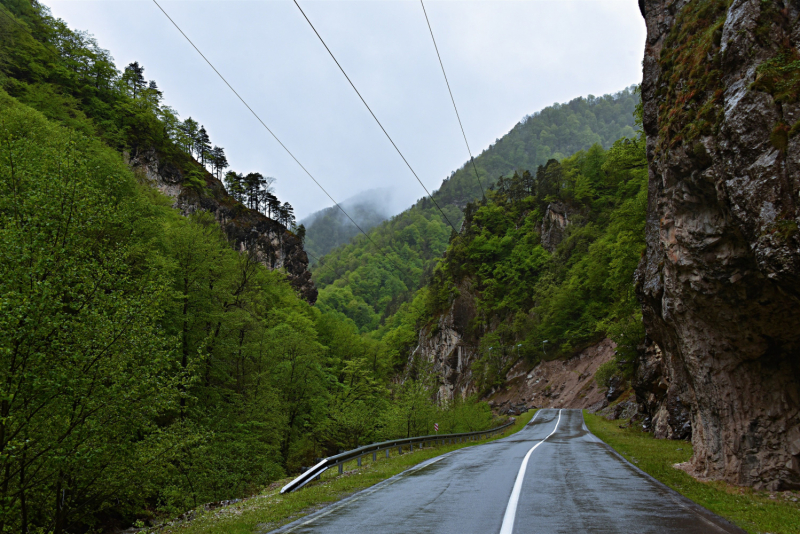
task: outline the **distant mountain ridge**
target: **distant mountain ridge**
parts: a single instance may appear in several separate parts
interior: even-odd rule
[[[299,222],[306,227],[305,248],[310,257],[310,265],[316,263],[316,258],[320,258],[338,246],[346,243],[361,232],[337,206],[332,206],[318,211],[309,215]],[[394,190],[390,188],[377,188],[362,192],[340,203],[340,205],[362,230],[367,231],[386,220],[397,211],[394,200]]]
[[[370,240],[358,235],[349,242],[333,249],[315,264],[314,279],[320,291],[319,304],[323,309],[333,309],[352,319],[364,331],[372,330],[409,300],[431,274],[436,263],[446,249],[453,230],[430,199],[422,196],[412,207],[369,229]],[[567,103],[552,105],[524,118],[507,133],[475,158],[475,166],[484,189],[493,186],[501,176],[509,176],[518,170],[534,171],[552,159],[559,160],[597,144],[608,150],[617,139],[635,136],[634,111],[641,101],[635,85],[614,94],[576,98]],[[447,177],[432,195],[456,230],[460,227],[465,206],[483,196],[471,162],[466,163]]]

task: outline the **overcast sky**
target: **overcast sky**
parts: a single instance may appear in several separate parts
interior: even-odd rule
[[[425,194],[361,103],[291,0],[195,1],[158,0],[162,6],[275,133],[338,202],[374,187],[397,187],[395,212]],[[645,29],[635,0],[561,0],[491,1],[427,0],[426,6],[470,145],[476,155],[510,130],[521,118],[555,102],[565,102],[577,96],[613,93],[640,81]],[[426,186],[432,190],[468,157],[418,0],[300,1],[302,7]],[[276,191],[281,200],[291,202],[299,218],[332,204],[244,107],[150,0],[44,0],[55,16],[62,18],[74,29],[87,30],[112,54],[120,68],[135,60],[145,67],[145,78],[156,80],[169,106],[205,125],[214,144],[224,147],[233,170],[245,173],[255,171],[277,178]]]

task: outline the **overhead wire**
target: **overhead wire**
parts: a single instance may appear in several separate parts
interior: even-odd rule
[[[440,65],[450,96],[462,133],[470,158],[475,174],[477,180],[481,190],[483,198],[485,199],[485,192],[468,142],[462,122],[460,118],[451,88],[444,68],[442,59],[437,46],[427,12],[425,8],[423,0],[420,0],[422,8],[431,37],[433,42]]]
[[[2,13],[6,18],[12,22],[13,22],[22,28],[25,29],[23,25],[18,21],[10,16],[5,12],[5,8],[1,9],[0,8],[0,13]]]
[[[390,256],[386,254],[358,224],[354,220],[344,209],[327,191],[267,125],[263,121],[260,117],[200,50],[173,19],[169,15],[158,2],[157,0],[151,0],[204,60],[258,121],[287,153],[325,194],[335,205],[369,241],[371,244],[401,271],[405,271]]]
[[[332,268],[324,263],[320,263],[321,259],[312,254],[307,250],[306,250],[304,246],[304,252],[313,259],[317,261],[316,266],[328,269],[328,270],[336,276],[336,271]]]
[[[326,268],[330,271],[335,275],[335,270],[334,270],[330,267],[322,263],[320,263],[320,258],[318,258],[312,254],[308,251],[304,249],[304,253],[305,251],[307,255],[310,256],[318,262],[318,266],[325,268]],[[5,11],[4,9],[0,9],[0,13],[2,13],[6,18],[12,22],[13,22],[22,28],[22,29],[26,29],[21,23],[14,18],[10,17]],[[189,41],[192,45],[193,47],[194,45],[188,38],[180,29],[178,26],[178,29]],[[172,21],[174,25],[175,24],[169,16],[165,12],[164,14]],[[347,216],[347,213],[337,204],[337,205]],[[202,53],[199,54],[202,56],[208,63],[208,61]],[[354,223],[357,228],[363,232],[358,225]],[[194,48],[197,50],[197,47]],[[158,5],[157,3],[156,1],[156,5]],[[212,64],[212,68],[214,68]],[[223,77],[223,81],[225,81],[224,79]],[[328,195],[329,197],[330,199],[330,195]],[[198,52],[200,52],[199,49]],[[215,69],[214,69],[215,71],[217,70]],[[237,96],[239,96],[238,93]],[[245,105],[247,105],[246,102]],[[279,143],[281,142],[279,141],[278,141]],[[295,161],[297,161],[296,158]],[[162,11],[163,13],[163,8]],[[218,71],[217,73],[219,74]],[[248,108],[249,110],[249,105]],[[267,129],[269,130],[268,127]],[[270,133],[272,133],[271,131]],[[332,198],[331,200],[333,200]],[[160,9],[160,6],[159,7]],[[177,25],[176,26],[177,28]],[[210,62],[209,63],[210,65]],[[227,82],[226,83],[227,85]],[[229,86],[230,88],[230,85]],[[235,94],[235,91],[234,92]],[[240,98],[241,100],[241,97]],[[260,119],[259,120],[260,122]],[[274,134],[273,135],[274,137]],[[288,150],[287,151],[288,153]],[[302,168],[302,165],[301,166]],[[312,178],[313,180],[313,177]],[[324,189],[323,190],[324,192]],[[327,195],[327,192],[326,193]],[[335,204],[335,201],[334,202]],[[349,216],[348,217],[349,219]],[[352,219],[351,220],[352,222]]]
[[[349,83],[371,115],[414,176],[425,191],[433,203],[453,230],[458,233],[455,227],[433,197],[393,140],[377,117],[365,100],[317,30],[299,4],[297,0],[292,0],[297,7],[316,35]]]

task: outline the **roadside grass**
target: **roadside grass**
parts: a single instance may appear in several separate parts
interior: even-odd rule
[[[390,451],[390,457],[385,459],[385,452],[381,451],[373,463],[371,455],[362,458],[362,467],[358,468],[355,460],[344,465],[344,474],[340,475],[335,467],[322,474],[320,481],[311,483],[300,490],[281,496],[280,489],[293,478],[288,478],[275,482],[262,492],[234,504],[210,510],[198,509],[183,515],[192,518],[145,530],[159,534],[179,533],[184,534],[251,534],[255,532],[267,532],[311,513],[325,506],[400,473],[424,461],[454,450],[485,443],[508,436],[522,429],[533,417],[535,409],[518,417],[514,425],[503,433],[485,440],[435,447],[427,447],[398,455],[396,449]]]
[[[757,491],[717,481],[709,482],[700,482],[672,465],[688,461],[692,455],[692,446],[690,442],[654,439],[651,433],[644,432],[635,427],[620,428],[621,421],[609,421],[602,417],[584,411],[584,417],[589,430],[642,470],[696,503],[721,516],[753,534],[800,534],[800,492],[779,492]]]

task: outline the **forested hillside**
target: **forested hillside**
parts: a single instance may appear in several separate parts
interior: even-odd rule
[[[305,229],[305,248],[311,257],[310,264],[314,264],[316,259],[320,258],[336,247],[347,243],[355,236],[360,234],[359,227],[366,232],[389,218],[392,214],[391,210],[393,205],[391,189],[373,189],[361,193],[340,203],[341,208],[334,206],[316,212],[304,218],[301,222]],[[347,215],[342,210],[346,211]]]
[[[483,392],[504,382],[508,368],[522,356],[531,361],[569,356],[588,345],[610,335],[617,343],[617,365],[609,369],[610,374],[630,374],[637,348],[644,338],[640,307],[634,292],[633,275],[645,246],[643,237],[647,196],[647,165],[643,136],[619,140],[607,152],[599,144],[560,161],[551,160],[534,174],[525,171],[499,181],[486,199],[467,205],[463,230],[451,240],[443,261],[437,265],[431,282],[424,292],[424,313],[418,322],[434,325],[459,300],[462,343],[477,347],[472,369],[474,385]]]
[[[353,320],[362,331],[369,331],[378,327],[384,319],[397,311],[430,276],[435,263],[445,250],[453,230],[429,198],[422,198],[416,205],[369,231],[370,239],[358,235],[352,242],[329,253],[314,270],[316,283],[320,290],[319,304],[323,309],[334,310]],[[474,159],[484,189],[488,189],[502,176],[509,176],[516,171],[529,170],[533,172],[552,158],[562,159],[580,150],[587,150],[595,144],[607,149],[620,138],[634,136],[634,110],[640,98],[632,87],[616,94],[599,97],[577,98],[566,104],[556,104],[525,118],[506,135]],[[464,209],[467,203],[482,199],[482,191],[471,164],[465,164],[445,180],[433,196],[457,231],[460,227]]]
[[[188,124],[163,105],[155,82],[144,83],[142,66],[134,63],[121,72],[88,34],[71,31],[39,4],[4,0],[0,5],[0,337],[0,531],[65,533],[129,527],[135,520],[175,515],[201,503],[244,496],[326,454],[379,439],[430,432],[434,421],[445,431],[485,428],[493,423],[487,405],[468,402],[435,406],[422,379],[396,383],[393,356],[386,343],[361,335],[350,321],[307,304],[290,284],[285,271],[277,269],[255,249],[242,250],[205,206],[223,207],[244,220],[271,221],[255,210],[272,207],[265,177],[229,174],[230,196],[221,185],[222,160],[186,133]],[[158,171],[174,176],[181,195],[168,197],[153,187],[149,170],[127,164],[157,153]],[[288,212],[269,224],[291,223]]]

